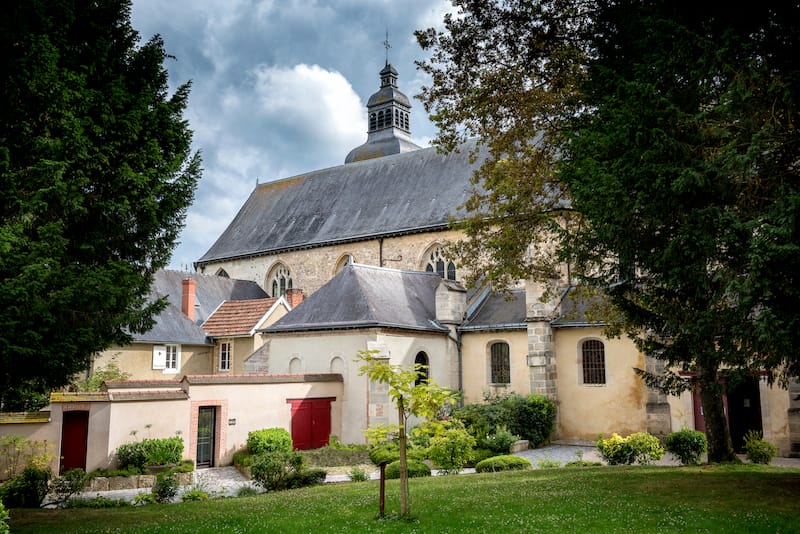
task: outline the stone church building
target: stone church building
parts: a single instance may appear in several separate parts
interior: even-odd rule
[[[486,287],[464,288],[463,273],[443,245],[463,236],[449,225],[471,192],[470,179],[477,164],[469,159],[474,140],[448,156],[416,145],[411,141],[409,99],[397,88],[398,72],[388,63],[380,72],[380,89],[368,99],[368,140],[348,154],[343,165],[257,185],[229,226],[195,265],[197,272],[255,282],[273,299],[301,289],[306,299],[275,323],[260,330],[266,344],[253,354],[233,354],[245,372],[276,374],[321,373],[341,374],[344,386],[341,398],[327,398],[323,404],[340,413],[341,428],[330,429],[347,442],[363,442],[362,429],[392,419],[387,396],[358,373],[357,352],[373,348],[396,364],[427,364],[429,376],[444,386],[462,390],[466,402],[479,402],[488,395],[540,393],[557,401],[558,409],[557,440],[595,440],[600,433],[646,431],[661,435],[684,427],[704,429],[698,397],[690,393],[671,398],[645,387],[633,368],[656,370],[659,363],[642,355],[628,339],[606,339],[601,326],[585,320],[582,304],[566,290],[552,302],[541,301],[542,288],[529,281],[521,281],[509,298]],[[799,391],[774,388],[755,378],[727,395],[727,410],[734,442],[739,444],[746,430],[758,429],[785,454],[800,444]]]

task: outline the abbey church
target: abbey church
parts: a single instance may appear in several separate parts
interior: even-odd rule
[[[604,338],[601,325],[589,323],[568,290],[553,302],[541,302],[542,288],[522,280],[510,300],[486,287],[466,288],[461,283],[464,274],[442,246],[462,236],[449,225],[470,193],[474,165],[469,158],[474,141],[455,153],[443,155],[434,148],[420,148],[411,141],[410,101],[398,88],[398,72],[388,62],[380,72],[380,88],[368,99],[368,140],[346,155],[343,165],[258,185],[224,232],[196,264],[197,272],[256,282],[274,299],[300,289],[307,299],[281,319],[261,330],[265,346],[252,354],[234,354],[244,373],[340,373],[344,378],[342,439],[360,442],[362,428],[388,420],[387,398],[358,374],[357,351],[373,349],[398,364],[422,363],[436,382],[463,391],[466,402],[479,402],[488,395],[541,393],[557,401],[558,409],[557,439],[594,440],[601,433],[646,431],[660,435],[685,427],[704,429],[699,400],[689,393],[672,398],[646,388],[633,369],[657,370],[658,363],[640,354],[629,340]],[[734,443],[753,427],[787,453],[791,445],[786,419],[794,405],[788,392],[754,381],[729,394],[727,400]]]

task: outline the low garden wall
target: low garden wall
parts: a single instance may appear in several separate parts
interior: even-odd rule
[[[84,489],[87,492],[94,492],[131,489],[148,488],[153,488],[157,478],[156,475],[136,475],[132,476],[100,477],[92,477],[87,483]],[[177,473],[174,475],[181,486],[191,485],[193,482],[193,472],[186,472],[184,473]]]

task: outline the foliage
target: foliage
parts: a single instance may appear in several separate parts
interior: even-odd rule
[[[361,444],[348,444],[342,443],[336,435],[330,434],[328,448],[335,450],[356,451],[369,451],[369,445]]]
[[[636,463],[645,464],[660,460],[664,454],[664,450],[656,437],[644,432],[638,432],[623,438],[614,432],[611,437],[606,439],[601,436],[596,443],[596,448],[603,459],[610,465],[627,465]]]
[[[527,439],[534,448],[541,446],[549,439],[555,426],[555,403],[545,397],[538,395],[521,396],[515,393],[504,397],[489,399],[487,403],[468,405],[454,410],[453,418],[461,420],[469,431],[476,439],[478,447],[485,448],[502,447],[512,436],[518,439]],[[507,452],[513,440],[505,449],[497,452]]]
[[[665,450],[678,457],[683,465],[696,465],[700,463],[701,456],[707,449],[707,441],[704,433],[691,429],[685,428],[667,435],[664,441]]]
[[[53,479],[50,484],[50,493],[53,497],[49,504],[54,504],[59,507],[64,507],[75,494],[82,492],[88,477],[84,470],[79,468],[70,470],[63,474]]]
[[[72,498],[67,501],[65,505],[66,508],[88,508],[92,509],[115,508],[130,506],[130,502],[124,498],[116,499],[112,499],[102,496],[98,496],[90,499],[84,498]]]
[[[151,491],[157,503],[164,503],[171,502],[172,500],[177,494],[179,488],[179,484],[176,476],[171,473],[159,473]]]
[[[753,463],[764,464],[768,465],[777,454],[777,448],[774,444],[762,439],[762,432],[751,430],[744,435],[744,445],[745,455],[748,460]]]
[[[407,463],[408,478],[427,477],[431,476],[431,469],[423,461],[409,459]],[[400,479],[400,462],[398,460],[388,464],[385,469],[385,475],[386,479]]]
[[[28,466],[19,474],[15,476],[0,487],[0,501],[8,508],[37,508],[40,506],[48,492],[48,483],[51,474],[49,469],[44,469],[32,466]]]
[[[0,503],[0,534],[9,534],[10,530],[8,525],[9,515],[1,500]]]
[[[245,467],[249,467],[252,463],[253,455],[246,448],[238,451],[234,453],[233,458],[233,465],[240,469]]]
[[[21,472],[24,467],[32,466],[44,469],[48,467],[52,458],[51,445],[45,440],[30,440],[18,435],[7,435],[0,437],[0,479],[8,479]]]
[[[490,449],[482,448],[475,448],[469,453],[466,465],[473,467],[481,461],[488,458],[499,455],[499,453],[495,452]]]
[[[588,461],[584,460],[574,460],[565,463],[564,466],[566,468],[572,468],[591,467],[602,466],[601,462]]]
[[[158,35],[142,45],[130,22],[130,0],[95,2],[33,0],[14,4],[0,21],[0,72],[0,231],[0,403],[5,412],[29,409],[28,400],[69,384],[74,375],[87,369],[92,355],[113,345],[129,343],[132,334],[146,331],[153,326],[153,317],[167,304],[165,300],[149,300],[154,271],[167,265],[201,172],[199,156],[190,154],[192,133],[182,115],[188,102],[189,84],[179,85],[172,95],[164,62],[169,57]]]
[[[184,445],[183,440],[179,435],[167,438],[146,438],[140,441],[126,443],[119,446],[116,452],[118,463],[121,469],[133,469],[141,471],[145,466],[154,465],[172,465],[181,463]]]
[[[396,405],[398,416],[397,435],[399,451],[400,479],[400,515],[408,518],[411,513],[408,500],[407,473],[407,457],[406,428],[408,417],[412,415],[430,419],[434,419],[445,406],[455,404],[458,398],[458,394],[428,379],[424,367],[416,363],[411,370],[389,363],[388,359],[377,357],[378,351],[362,351],[358,353],[359,360],[364,363],[359,370],[359,375],[366,375],[371,381],[386,385],[388,398]]]
[[[395,461],[399,461],[399,457],[400,455],[398,446],[390,443],[379,445],[371,448],[369,452],[369,457],[373,464],[378,465],[382,463],[390,463]]]
[[[442,434],[435,435],[430,440],[430,445],[428,451],[428,456],[443,473],[457,473],[462,469],[469,459],[469,454],[475,445],[476,441],[465,429],[454,426],[446,429]]]
[[[181,494],[181,500],[184,502],[203,501],[208,500],[210,496],[209,493],[200,489],[192,489]]]
[[[277,451],[291,452],[293,448],[293,444],[291,436],[289,432],[282,428],[270,428],[248,432],[247,447],[252,454],[258,454]]]
[[[255,455],[251,462],[251,474],[256,484],[268,491],[274,491],[288,488],[288,478],[290,473],[299,471],[303,469],[303,459],[300,453],[282,450],[276,450]]]
[[[133,501],[133,505],[135,506],[151,504],[154,504],[158,502],[155,494],[151,492],[147,493],[139,493],[134,497]]]
[[[286,484],[285,489],[293,489],[323,484],[327,476],[326,470],[319,468],[305,468],[298,471],[293,471],[288,474],[286,478]]]
[[[524,457],[512,455],[501,455],[488,458],[476,464],[475,468],[478,473],[503,471],[514,470],[523,470],[532,469],[532,465],[530,461]]]
[[[116,361],[116,354],[110,362],[103,367],[95,369],[85,381],[77,386],[80,391],[100,391],[103,383],[110,380],[127,380],[132,375],[120,369]]]
[[[370,479],[370,475],[367,471],[360,467],[356,466],[351,469],[348,474],[349,479],[354,482],[362,482],[366,481]]]
[[[512,445],[519,440],[519,436],[512,433],[502,426],[498,426],[493,433],[487,434],[484,440],[487,447],[494,452],[504,454],[508,454]]]
[[[544,469],[557,468],[561,467],[561,462],[552,458],[551,456],[547,455],[538,459],[537,460],[537,467]]]
[[[411,448],[420,449],[427,449],[430,445],[431,438],[444,435],[448,429],[455,427],[464,428],[463,423],[457,420],[451,420],[430,419],[417,426],[412,428],[409,433],[408,439],[408,443]]]
[[[254,496],[258,494],[258,490],[252,486],[246,485],[248,486],[241,486],[237,491],[236,497],[249,497]]]
[[[700,388],[711,462],[734,459],[724,413],[721,368],[736,374],[768,370],[768,380],[783,382],[800,374],[797,350],[800,333],[800,268],[800,183],[796,159],[800,138],[797,126],[800,79],[792,50],[798,48],[800,3],[767,1],[750,9],[718,10],[712,5],[628,0],[614,2],[552,0],[484,2],[454,0],[460,13],[445,18],[444,29],[417,32],[418,41],[431,55],[420,67],[433,78],[420,97],[441,131],[437,143],[452,151],[460,140],[477,136],[485,149],[473,196],[464,204],[469,216],[459,224],[469,239],[455,250],[465,268],[500,288],[530,277],[545,284],[557,278],[555,264],[567,263],[573,280],[605,297],[596,313],[610,335],[628,334],[644,354],[662,361],[664,372],[639,372],[649,386],[675,393],[694,385],[675,371],[692,371]],[[545,244],[529,242],[530,236],[543,236]]]

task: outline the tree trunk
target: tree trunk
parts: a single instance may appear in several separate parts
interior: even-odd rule
[[[718,370],[716,365],[699,366],[699,379],[701,401],[705,422],[708,445],[708,463],[730,462],[736,459],[733,449],[724,409],[723,394],[722,387],[718,380]]]
[[[410,513],[410,507],[408,501],[408,479],[407,466],[405,420],[405,415],[403,401],[401,397],[398,401],[399,426],[400,480],[400,501],[401,517],[407,517]]]

